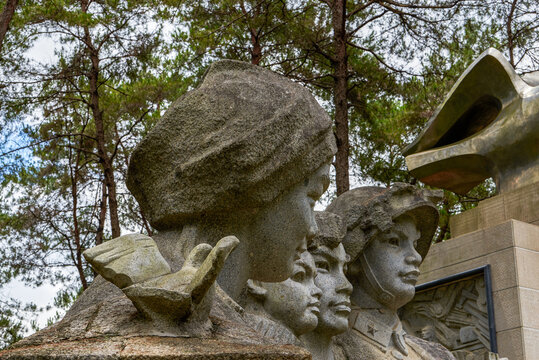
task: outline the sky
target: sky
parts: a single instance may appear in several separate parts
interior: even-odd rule
[[[50,305],[52,306],[49,310],[37,313],[36,321],[40,329],[43,328],[47,325],[47,320],[55,315],[57,311],[61,311],[56,308],[52,305],[55,296],[60,287],[56,287],[49,284],[43,284],[42,286],[35,288],[26,286],[21,282],[16,279],[1,289],[2,295],[9,298],[14,298],[23,302],[23,303],[27,303],[31,302],[35,304],[40,308],[44,308]],[[29,318],[25,324],[28,335],[33,332],[30,327]]]
[[[0,296],[7,298],[13,298],[22,302],[23,304],[31,302],[40,307],[52,306],[54,298],[57,292],[62,287],[45,284],[37,288],[26,286],[21,281],[15,280],[0,289]],[[35,60],[42,63],[49,63],[55,61],[54,49],[55,43],[53,39],[49,38],[42,38],[28,51],[28,55]],[[57,308],[52,307],[50,310],[39,313],[36,319],[39,327],[42,328],[46,326],[47,320],[55,315]],[[8,149],[0,149],[0,154]],[[8,146],[17,146],[17,144],[8,144]],[[28,321],[25,326],[30,329]],[[32,332],[30,330],[28,334]]]

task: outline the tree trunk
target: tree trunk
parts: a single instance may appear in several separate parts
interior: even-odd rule
[[[514,35],[512,31],[513,20],[514,14],[518,0],[513,0],[508,16],[506,25],[507,37],[508,44],[507,45],[509,53],[509,61],[513,68],[515,67],[514,56]]]
[[[100,163],[102,164],[104,175],[104,181],[107,188],[112,237],[120,237],[120,230],[118,212],[118,207],[116,191],[116,185],[114,175],[113,160],[108,154],[106,150],[105,135],[103,113],[99,105],[100,98],[98,88],[98,83],[100,71],[99,64],[100,60],[97,51],[93,45],[88,27],[84,27],[84,39],[91,63],[91,69],[87,75],[90,83],[90,105],[96,128],[97,148]],[[87,13],[88,4],[87,0],[81,1],[83,11]]]
[[[3,11],[0,15],[0,51],[1,53],[4,38],[6,34],[15,11],[18,4],[18,0],[7,0]]]
[[[99,59],[96,53],[91,48],[90,56],[92,67],[89,73],[90,87],[90,103],[96,128],[97,148],[99,160],[102,165],[104,173],[104,181],[107,188],[112,237],[120,237],[120,230],[118,212],[118,208],[116,192],[116,186],[112,160],[106,150],[104,123],[103,112],[100,108],[99,101],[98,83],[99,73]]]
[[[70,168],[72,201],[73,205],[72,211],[73,223],[73,236],[75,247],[74,261],[84,291],[87,289],[88,285],[84,272],[82,257],[82,252],[80,230],[78,220],[78,178],[80,155],[80,151],[77,151],[76,160],[75,159],[74,170],[71,161],[71,154],[70,157]],[[82,144],[82,136],[80,142]]]
[[[334,41],[335,53],[333,65],[334,91],[335,121],[336,129],[335,133],[337,145],[337,151],[335,163],[336,174],[337,196],[349,190],[349,147],[348,106],[347,100],[348,84],[348,61],[346,38],[346,2],[343,0],[335,0],[332,9],[332,22],[334,34]]]
[[[77,174],[75,173],[72,177],[72,189],[73,209],[72,213],[73,219],[73,230],[74,240],[76,248],[75,251],[76,261],[75,263],[79,276],[83,289],[83,290],[87,290],[88,284],[84,273],[82,257],[82,252],[80,234],[80,229],[78,224],[77,211],[78,204],[77,193]]]
[[[106,218],[107,208],[107,186],[103,180],[102,184],[102,191],[101,200],[99,204],[99,212],[98,227],[96,237],[96,245],[102,244],[104,239],[104,226]]]
[[[252,45],[251,56],[251,63],[258,66],[262,57],[262,50],[260,42],[258,37],[253,33],[251,33],[251,41]]]

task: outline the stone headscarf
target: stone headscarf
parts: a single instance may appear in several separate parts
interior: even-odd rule
[[[353,262],[378,232],[388,231],[394,225],[393,220],[402,215],[407,214],[413,217],[420,232],[420,239],[418,240],[417,251],[424,259],[430,247],[432,239],[438,224],[439,215],[434,203],[440,199],[443,192],[418,188],[409,184],[401,183],[396,183],[389,188],[367,186],[353,189],[342,194],[327,207],[326,211],[340,215],[346,223],[347,233],[342,243]],[[362,231],[352,231],[358,227]]]
[[[132,153],[128,170],[127,186],[139,203],[153,226],[158,229],[180,226],[190,219],[217,214],[229,214],[235,210],[255,208],[266,205],[287,189],[302,181],[325,163],[330,161],[336,151],[331,120],[307,89],[271,71],[243,62],[224,60],[212,64],[199,87],[174,102],[162,118]]]

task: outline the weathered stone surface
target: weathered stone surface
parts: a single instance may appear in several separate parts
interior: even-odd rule
[[[407,165],[412,175],[429,185],[447,189],[463,195],[489,176],[493,178],[500,193],[513,190],[539,181],[539,120],[539,86],[533,81],[527,83],[518,76],[510,64],[498,50],[488,49],[464,72],[418,138],[404,150]]]
[[[415,287],[419,274],[419,266],[428,251],[438,220],[438,213],[432,201],[438,199],[439,195],[426,190],[419,189],[407,184],[396,184],[391,188],[368,187],[353,189],[339,196],[327,209],[341,215],[347,222],[347,233],[343,242],[345,248],[351,259],[348,268],[348,277],[353,286],[353,291],[351,296],[352,306],[350,317],[350,328],[346,333],[336,337],[336,342],[343,350],[347,358],[377,359],[455,359],[450,352],[438,344],[428,342],[406,335],[396,311],[414,298]]]
[[[171,271],[170,267],[166,261],[161,255],[155,242],[152,238],[141,234],[128,234],[106,242],[100,245],[87,250],[83,254],[85,258],[92,266],[95,271],[117,286],[122,289],[132,285],[138,283],[170,273]]]
[[[532,224],[539,225],[539,208],[537,205],[539,202],[539,181],[512,191],[508,191],[504,193],[484,200],[479,203],[477,207],[468,210],[462,213],[451,216],[449,221],[452,238],[455,238],[468,233],[479,230],[492,227],[508,220],[513,219]]]
[[[81,311],[68,313],[61,321],[16,343],[13,350],[0,352],[0,358],[8,357],[9,359],[30,358],[56,359],[57,353],[60,359],[68,358],[95,359],[120,359],[127,355],[144,357],[154,351],[156,356],[172,342],[171,353],[163,352],[163,359],[173,355],[173,350],[178,352],[178,356],[192,356],[185,359],[201,359],[213,356],[218,359],[227,358],[227,352],[232,352],[231,359],[241,358],[241,353],[245,348],[247,358],[260,359],[267,355],[271,358],[296,359],[306,358],[306,352],[296,347],[282,347],[278,340],[263,336],[254,330],[243,315],[243,310],[218,287],[210,317],[211,329],[192,328],[200,324],[184,323],[167,329],[156,327],[139,313],[130,300],[121,294]],[[148,344],[148,350],[143,348],[140,354],[121,353],[132,338],[154,339]],[[208,352],[203,351],[199,354],[191,353],[191,344],[198,342],[208,345]],[[224,356],[217,351],[221,343]],[[57,352],[53,349],[65,349],[66,353]],[[256,357],[260,348],[262,357]],[[183,359],[183,357],[171,357],[171,359]],[[98,346],[99,342],[103,342],[103,346]],[[85,348],[85,344],[92,345]]]
[[[346,225],[340,216],[331,212],[325,211],[315,213],[316,220],[319,230],[317,235],[313,239],[313,244],[320,246],[327,246],[333,248],[340,244],[346,234]]]
[[[155,336],[137,336],[135,337],[100,337],[74,341],[66,341],[58,343],[47,343],[28,348],[17,348],[5,351],[0,355],[0,359],[19,360],[51,359],[58,360],[139,360],[143,359],[148,360],[199,360],[208,359],[231,360],[249,359],[294,360],[306,360],[311,358],[307,351],[291,345],[263,345],[245,344],[206,339],[161,337]]]
[[[285,189],[289,188],[330,160],[336,150],[334,137],[331,131],[331,120],[314,98],[304,87],[266,69],[239,61],[223,60],[212,64],[198,88],[186,94],[175,102],[133,153],[129,166],[127,184],[153,226],[162,229],[183,224],[187,219],[239,209],[257,208],[272,201]]]
[[[178,323],[187,320],[196,311],[196,316],[201,322],[205,322],[211,308],[213,293],[210,294],[202,306],[198,306],[202,301],[212,286],[231,251],[238,245],[239,240],[232,236],[221,239],[213,248],[208,244],[200,244],[194,248],[179,271],[172,273],[168,263],[161,255],[154,240],[147,236],[139,234],[130,234],[112,240],[84,252],[84,256],[99,274],[120,288],[142,314],[153,321],[156,328],[162,326],[166,328],[173,327]]]

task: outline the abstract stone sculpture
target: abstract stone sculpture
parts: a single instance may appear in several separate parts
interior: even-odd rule
[[[320,300],[320,311],[317,327],[312,331],[300,337],[303,344],[311,353],[314,360],[323,360],[344,359],[344,354],[341,349],[334,344],[333,337],[348,330],[348,318],[350,314],[350,296],[352,292],[352,286],[346,277],[344,271],[349,258],[341,242],[346,233],[346,227],[343,220],[337,215],[327,212],[317,212],[316,219],[320,232],[313,240],[308,249],[314,259],[316,270],[315,285],[323,291]]]
[[[283,281],[292,274],[296,255],[318,231],[312,206],[329,186],[329,165],[336,149],[330,118],[305,88],[268,70],[246,63],[226,60],[212,64],[198,87],[173,103],[163,117],[136,148],[130,160],[127,184],[153,227],[158,230],[151,239],[137,235],[125,236],[85,253],[96,269],[118,287],[98,277],[73,305],[62,321],[18,343],[19,347],[38,345],[55,342],[60,346],[63,340],[106,338],[111,343],[120,344],[134,336],[164,336],[177,339],[195,337],[223,342],[227,350],[236,351],[230,343],[264,345],[278,343],[255,332],[237,303],[249,278],[267,282]],[[68,345],[70,354],[79,354],[82,349]],[[190,326],[193,316],[201,326]],[[30,358],[43,354],[29,350]],[[163,314],[176,306],[174,315]],[[19,357],[27,350],[20,350],[14,356]],[[182,342],[174,341],[181,351]],[[218,286],[211,286],[217,276]],[[163,302],[169,304],[161,310]]]
[[[351,190],[338,197],[326,210],[338,214],[346,220],[347,232],[343,242],[346,251],[351,258],[348,270],[348,278],[353,283],[352,304],[352,311],[350,319],[350,330],[345,334],[338,336],[336,341],[349,359],[364,359],[368,360],[389,359],[454,359],[450,352],[438,345],[405,334],[396,311],[413,298],[420,264],[427,253],[438,222],[438,213],[432,201],[439,198],[440,193],[414,187],[408,184],[396,183],[390,188],[364,187]]]
[[[530,76],[529,80],[520,78],[501,53],[494,49],[488,49],[461,76],[418,138],[404,150],[407,165],[412,175],[429,185],[450,190],[459,194],[464,194],[488,177],[493,177],[499,193],[503,193],[539,181],[539,84],[536,77]]]

